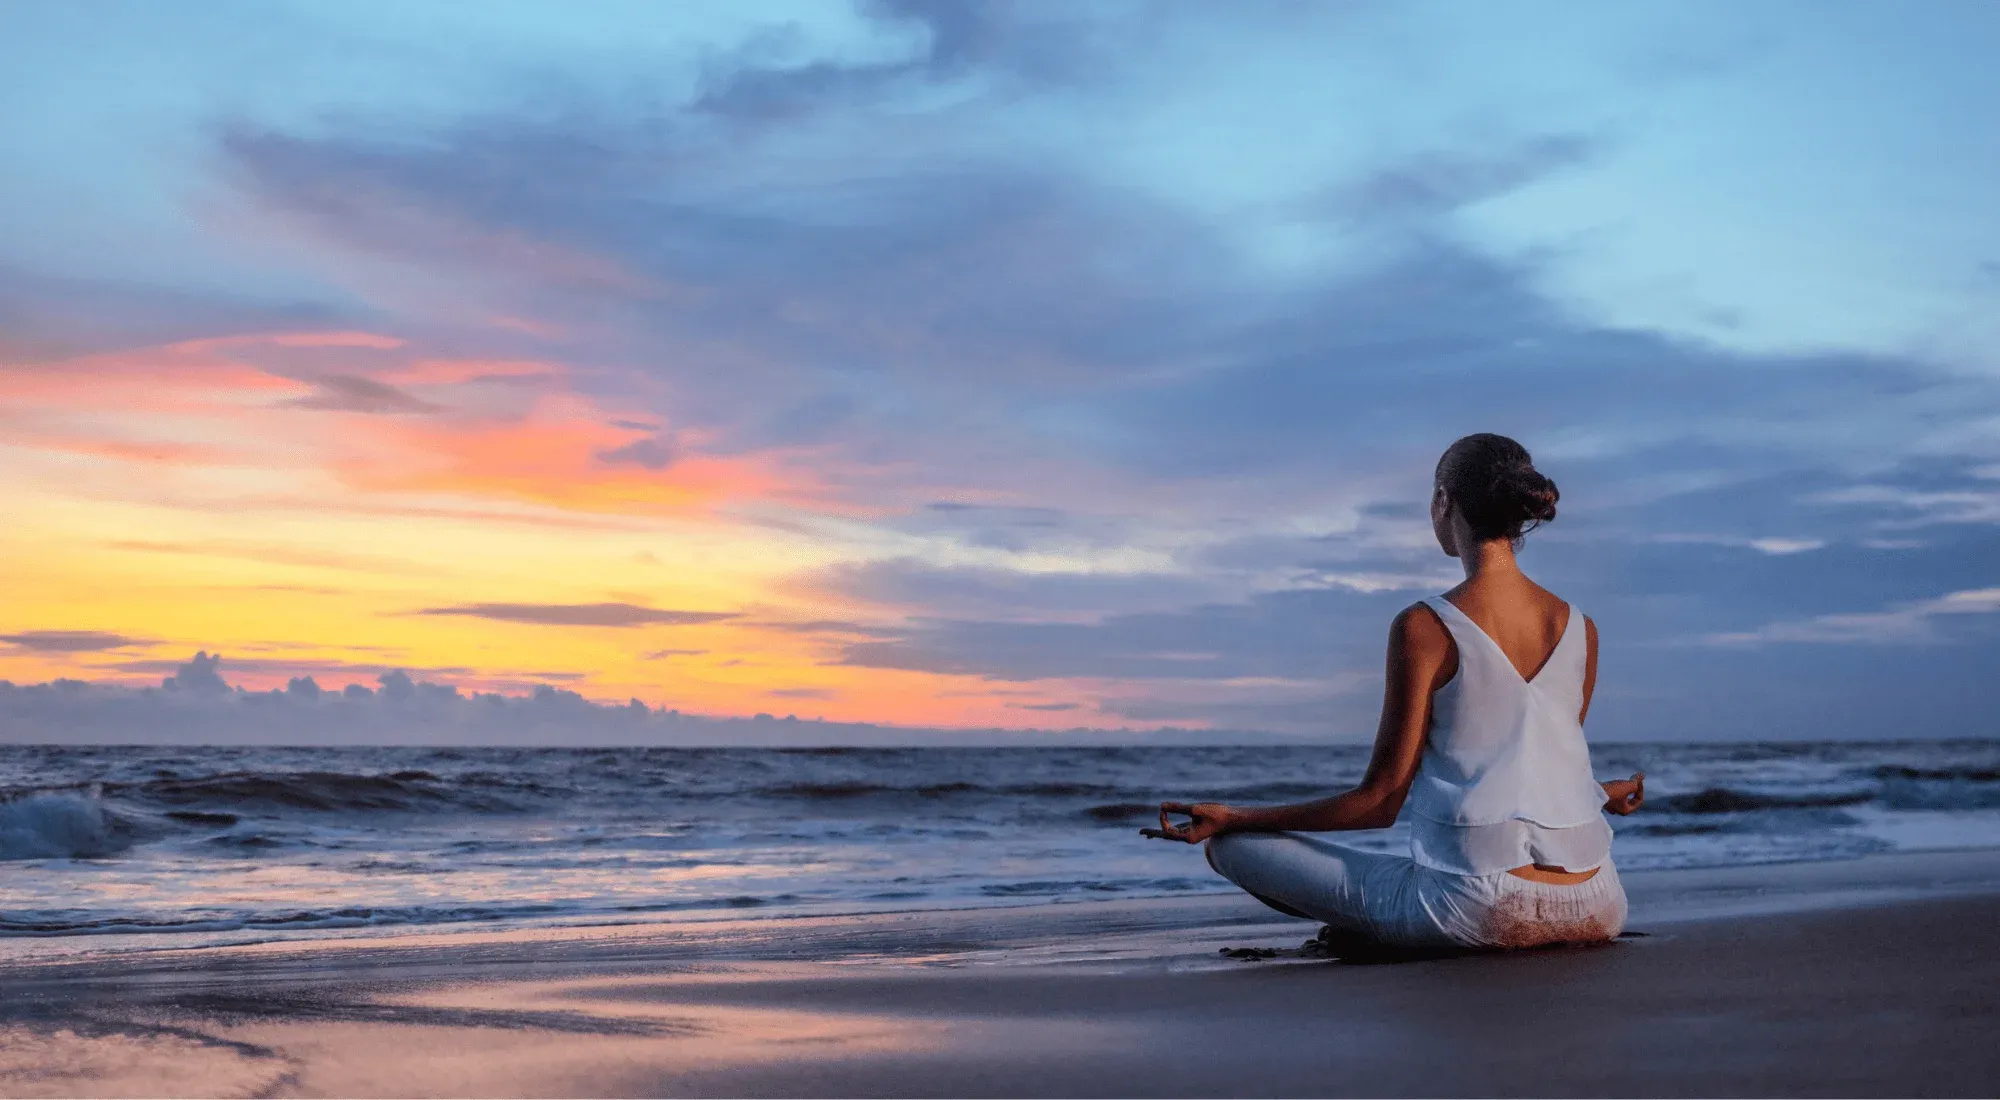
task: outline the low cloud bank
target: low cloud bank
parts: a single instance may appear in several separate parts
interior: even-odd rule
[[[0,744],[348,745],[659,746],[829,746],[1105,744],[1198,744],[1299,741],[1270,733],[1190,729],[1132,730],[1078,728],[1063,730],[946,729],[828,722],[767,714],[746,718],[713,717],[648,706],[635,699],[624,705],[595,703],[572,691],[544,685],[527,694],[463,693],[454,685],[416,680],[401,670],[382,673],[373,689],[359,684],[329,690],[309,677],[294,678],[286,688],[254,693],[227,683],[222,656],[199,652],[157,687],[132,688],[65,679],[24,686],[0,680]]]

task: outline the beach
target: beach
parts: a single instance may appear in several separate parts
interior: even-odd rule
[[[1897,853],[1850,860],[1627,872],[1632,921],[1618,944],[1412,960],[1312,958],[1297,949],[1316,929],[1227,894],[958,909],[392,935],[126,950],[13,961],[0,974],[0,1095],[120,1095],[1983,1095],[1999,1080],[2000,850]],[[1277,957],[1244,961],[1222,949],[1274,948]]]

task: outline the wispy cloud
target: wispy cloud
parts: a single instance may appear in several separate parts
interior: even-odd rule
[[[72,653],[104,651],[152,645],[152,641],[109,632],[85,630],[33,630],[10,634],[0,634],[0,641],[26,650],[54,653]]]
[[[1504,195],[1556,173],[1582,165],[1604,153],[1605,141],[1580,134],[1553,134],[1487,151],[1430,150],[1368,173],[1356,181],[1337,184],[1303,206],[1303,212],[1368,224],[1384,217],[1432,218],[1473,202]]]
[[[476,670],[465,666],[414,665],[376,661],[353,661],[334,658],[298,656],[280,657],[225,657],[219,653],[215,656],[227,673],[289,677],[312,676],[350,676],[370,679],[398,672],[423,676],[443,676],[466,677],[473,676]],[[187,667],[185,660],[164,659],[121,660],[104,667],[121,672],[144,674],[176,674]]]
[[[102,544],[112,550],[152,554],[167,554],[206,559],[240,560],[275,565],[365,573],[421,574],[435,571],[417,563],[372,555],[342,552],[305,545],[289,545],[217,539],[192,542],[177,542],[141,539],[114,539]]]
[[[1740,535],[1666,533],[1645,536],[1650,541],[1664,544],[1707,545],[1750,549],[1762,554],[1779,556],[1809,552],[1825,548],[1827,543],[1826,539],[1811,537],[1764,536],[1755,537]]]
[[[299,408],[378,415],[393,414],[411,414],[422,415],[438,412],[440,407],[386,383],[356,375],[330,375],[313,380],[314,393],[291,399],[286,403]]]
[[[776,698],[826,700],[837,697],[838,691],[832,688],[812,687],[787,688],[767,689],[764,694]]]
[[[648,470],[664,470],[680,458],[680,448],[670,434],[661,432],[622,445],[595,451],[597,461],[608,464],[632,464]]]
[[[1887,510],[1892,514],[1876,522],[1880,529],[1906,529],[1935,524],[2000,524],[2000,489],[1973,487],[1951,490],[1914,489],[1880,484],[1864,484],[1820,493],[1814,499],[1827,504],[1873,506]],[[1967,471],[1980,477],[1980,470]]]
[[[898,636],[906,631],[900,627],[843,620],[823,620],[784,621],[762,620],[743,624],[759,629],[795,634],[812,634],[884,638]]]
[[[622,628],[649,625],[692,625],[716,622],[738,617],[736,612],[724,612],[659,609],[621,602],[582,604],[485,603],[427,608],[410,613],[425,616],[456,616],[480,618],[496,621],[538,625],[611,627]]]
[[[1826,614],[1799,620],[1776,622],[1752,631],[1713,634],[1706,639],[1711,645],[1734,646],[1781,643],[1874,645],[1942,642],[1935,627],[1940,618],[2000,613],[2000,587],[1952,592],[1944,596],[1878,612]]]

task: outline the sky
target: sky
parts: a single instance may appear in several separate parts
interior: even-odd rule
[[[1388,619],[1457,580],[1424,515],[1436,455],[1461,433],[1516,436],[1563,491],[1558,521],[1528,539],[1523,566],[1598,622],[1604,648],[1592,736],[1657,740],[2000,735],[2000,139],[2000,7],[1989,3],[963,3],[35,2],[0,3],[0,679],[156,686],[205,650],[237,688],[381,686],[386,675],[518,696],[543,688],[721,718],[763,714],[908,727],[1242,730],[1350,741],[1372,735]]]

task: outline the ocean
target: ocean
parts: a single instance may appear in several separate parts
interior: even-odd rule
[[[708,917],[1043,903],[1227,891],[1191,847],[1138,837],[1160,799],[1264,803],[1312,798],[1343,789],[1363,773],[1368,747],[1243,745],[1227,747],[772,749],[603,749],[0,747],[0,958],[150,946],[355,934],[354,929],[682,920]],[[1613,819],[1621,869],[1836,859],[1886,851],[2000,845],[2000,741],[1874,743],[1610,744],[1592,747],[1600,779],[1648,771],[1648,804],[1638,815]],[[1401,827],[1344,836],[1360,847],[1403,850]]]

